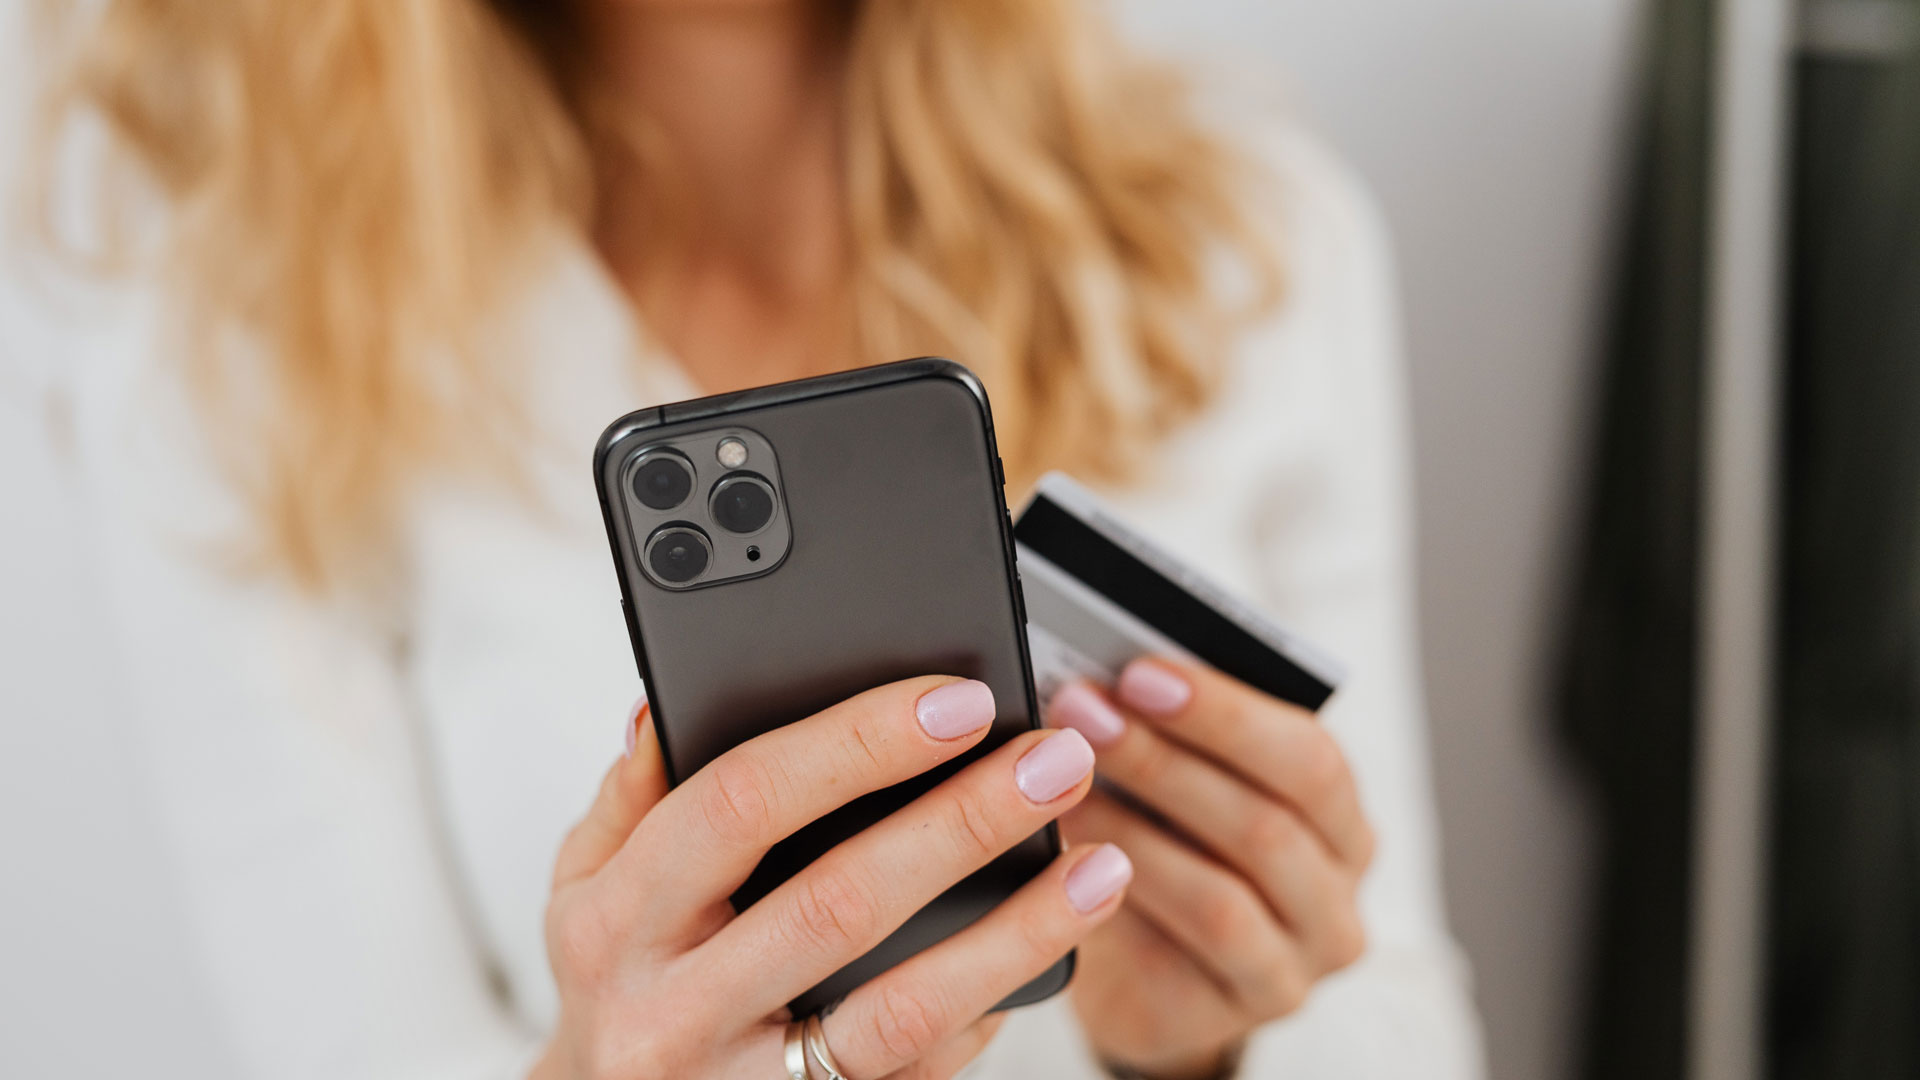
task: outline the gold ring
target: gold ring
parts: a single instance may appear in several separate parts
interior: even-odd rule
[[[806,1049],[811,1053],[813,1060],[827,1073],[827,1080],[848,1080],[843,1074],[827,1045],[824,1035],[824,1026],[818,1014],[806,1018],[805,1024],[805,1035]]]
[[[809,1072],[806,1048],[804,1040],[805,1025],[804,1021],[793,1021],[786,1026],[783,1051],[784,1064],[788,1080],[809,1080]]]

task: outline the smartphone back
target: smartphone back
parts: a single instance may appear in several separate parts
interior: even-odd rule
[[[980,679],[993,690],[999,715],[989,739],[962,759],[902,785],[863,797],[776,846],[733,899],[742,911],[831,847],[909,802],[970,761],[1038,722],[1002,481],[985,394],[971,374],[951,362],[923,359],[643,411],[618,421],[602,439],[596,470],[636,651],[673,781],[686,779],[732,746],[888,681],[933,673]],[[1060,848],[1050,826],[934,901],[872,952],[795,1001],[797,1015],[818,1010],[887,968],[971,923],[1047,865]],[[704,517],[707,492],[749,470],[773,488],[777,518],[753,537],[733,537]],[[712,573],[727,580],[670,588],[651,568],[649,539],[677,525],[664,513],[709,536]],[[663,452],[675,453],[695,474],[687,509],[660,511],[641,505],[634,491],[633,462]],[[1024,1004],[1058,991],[1071,973],[1071,957],[1004,1004]],[[746,458],[723,466],[729,439]]]

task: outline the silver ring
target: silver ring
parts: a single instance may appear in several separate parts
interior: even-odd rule
[[[806,1018],[805,1024],[805,1039],[806,1047],[813,1059],[827,1074],[827,1080],[847,1080],[827,1045],[824,1035],[824,1026],[818,1014]]]
[[[783,1059],[788,1080],[810,1080],[807,1053],[805,1043],[805,1023],[801,1021],[793,1021],[787,1025],[784,1038]]]

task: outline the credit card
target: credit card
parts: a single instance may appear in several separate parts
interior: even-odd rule
[[[1068,681],[1079,679],[1110,686],[1127,663],[1141,656],[1162,655],[1205,664],[1281,700],[1315,712],[1324,705],[1344,677],[1342,665],[1118,520],[1093,493],[1060,472],[1045,475],[1013,526],[1038,692],[1043,702]]]

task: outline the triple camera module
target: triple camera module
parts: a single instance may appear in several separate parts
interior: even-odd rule
[[[640,562],[648,577],[662,587],[677,590],[754,576],[772,569],[786,552],[790,537],[778,490],[778,472],[770,444],[752,432],[727,432],[687,438],[643,449],[631,460],[627,485],[634,501],[628,508],[634,536],[640,539]]]

